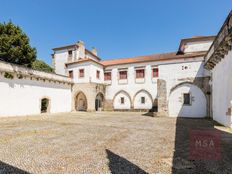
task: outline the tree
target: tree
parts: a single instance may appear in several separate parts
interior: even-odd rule
[[[51,73],[51,72],[55,72],[53,70],[53,68],[52,68],[47,64],[41,60],[36,60],[32,63],[32,67],[34,70],[38,70]]]
[[[0,56],[3,60],[8,62],[27,66],[27,67],[31,67],[33,62],[36,60],[36,49],[31,47],[29,43],[29,39],[25,33],[24,33],[20,27],[15,25],[10,21],[11,22],[5,23],[0,23]]]

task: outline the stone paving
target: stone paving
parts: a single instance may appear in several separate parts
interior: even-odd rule
[[[51,173],[100,174],[113,174],[160,173],[232,173],[232,131],[216,124],[212,121],[203,119],[179,119],[163,117],[152,117],[146,116],[141,113],[100,112],[96,113],[88,113],[82,112],[76,113],[10,118],[0,118],[0,173]],[[188,156],[189,128],[209,128],[221,131],[221,148],[222,158],[218,161],[205,161],[189,160]]]

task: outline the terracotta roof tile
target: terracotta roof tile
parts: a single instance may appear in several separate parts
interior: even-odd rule
[[[159,61],[163,61],[174,60],[186,58],[192,58],[196,57],[205,56],[206,52],[201,52],[186,54],[179,54],[176,52],[169,52],[171,53],[155,54],[145,56],[141,56],[130,58],[124,58],[116,59],[101,61],[99,62],[105,66],[117,65],[121,64],[138,63],[142,62]]]

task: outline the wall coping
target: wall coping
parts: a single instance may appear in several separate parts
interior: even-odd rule
[[[43,80],[48,80],[56,82],[60,82],[64,83],[73,84],[73,80],[71,78],[64,76],[53,73],[49,73],[41,71],[30,69],[32,68],[23,67],[25,66],[18,65],[11,63],[5,62],[0,60],[0,72],[4,72],[13,73],[15,74],[24,76],[29,77],[39,78]]]

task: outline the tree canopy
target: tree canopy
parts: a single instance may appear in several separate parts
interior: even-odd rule
[[[0,58],[8,62],[26,66],[28,67],[32,67],[32,63],[36,60],[36,49],[31,47],[29,43],[29,39],[27,35],[24,33],[20,27],[15,25],[10,21],[11,22],[4,23],[0,23]]]
[[[52,70],[54,69],[52,68],[47,64],[41,60],[36,60],[32,63],[32,67],[34,70],[38,70],[51,73],[55,71]]]

